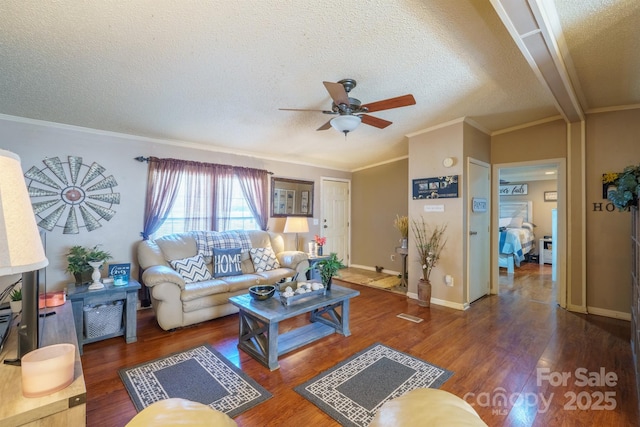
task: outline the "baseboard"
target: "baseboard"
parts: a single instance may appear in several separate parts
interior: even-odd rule
[[[437,305],[448,307],[454,309],[463,311],[469,308],[469,304],[457,303],[453,302],[439,299],[431,297],[431,303]]]
[[[371,271],[376,271],[375,267],[366,266],[362,265],[353,264],[349,265],[350,268],[354,268],[366,270]],[[401,274],[398,272],[391,270],[383,269],[382,272],[383,273],[396,276]]]
[[[631,314],[629,313],[605,309],[594,307],[587,306],[588,314],[603,316],[622,320],[631,321]]]
[[[579,305],[567,304],[567,305],[566,309],[569,311],[579,313],[588,314],[588,313],[585,307],[581,305]]]
[[[463,311],[469,309],[469,304],[461,304],[435,298],[431,297],[431,304],[436,305],[442,306],[459,310]],[[407,292],[407,297],[416,300],[418,299],[417,293]]]

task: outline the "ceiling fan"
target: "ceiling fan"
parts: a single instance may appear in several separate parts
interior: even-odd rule
[[[416,104],[413,95],[409,94],[362,105],[361,101],[355,98],[349,97],[349,93],[356,85],[355,79],[343,79],[336,83],[330,82],[322,82],[333,100],[331,110],[295,109],[282,108],[279,110],[290,111],[316,111],[336,116],[317,129],[318,131],[328,129],[332,127],[345,134],[354,130],[361,122],[378,128],[383,129],[392,124],[392,122],[366,114],[369,113],[412,105]]]

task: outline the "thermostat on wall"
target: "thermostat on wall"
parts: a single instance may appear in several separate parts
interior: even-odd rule
[[[447,157],[443,159],[443,166],[448,168],[452,166],[453,166],[454,162],[453,158],[449,157]]]

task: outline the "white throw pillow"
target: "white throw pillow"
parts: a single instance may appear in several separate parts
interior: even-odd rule
[[[203,256],[199,254],[195,256],[183,259],[169,261],[170,265],[183,277],[186,283],[191,283],[213,279],[207,267]]]
[[[270,247],[265,248],[251,248],[250,253],[254,266],[255,271],[259,272],[272,270],[281,267],[273,251]]]
[[[507,228],[522,228],[523,220],[523,218],[521,217],[515,217],[513,218],[512,218],[510,223],[507,226]]]
[[[500,218],[499,221],[499,227],[506,227],[510,224],[511,220],[510,216],[509,218]]]

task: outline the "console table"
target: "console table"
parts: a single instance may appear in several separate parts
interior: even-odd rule
[[[0,363],[0,394],[2,401],[0,405],[0,426],[86,426],[86,389],[79,352],[76,351],[74,374],[74,381],[67,387],[57,392],[45,396],[34,398],[23,397],[21,387],[21,367]],[[41,347],[61,343],[69,343],[77,346],[71,303],[67,301],[64,305],[40,310],[41,315],[47,313],[56,313],[45,317],[40,317]],[[14,320],[4,350],[0,355],[1,360],[15,358],[17,351],[17,326],[19,318]]]
[[[137,341],[137,319],[136,315],[137,305],[137,294],[141,286],[137,281],[129,279],[128,284],[121,286],[115,286],[113,283],[105,284],[103,289],[95,290],[89,290],[87,285],[83,285],[77,286],[73,284],[68,285],[67,294],[67,299],[71,301],[73,308],[73,315],[75,322],[78,346],[81,355],[83,352],[83,345],[89,343],[114,337],[124,335],[127,343],[129,343]],[[84,314],[83,310],[84,306],[89,305],[112,303],[118,301],[124,301],[123,314],[123,325],[117,332],[91,338],[87,338],[84,333]]]
[[[350,336],[349,321],[349,300],[360,294],[358,291],[333,284],[330,290],[324,295],[314,295],[296,302],[288,306],[284,306],[281,302],[278,294],[264,301],[256,301],[248,294],[236,296],[229,298],[229,302],[239,308],[239,347],[271,370],[279,369],[278,356],[337,332],[345,336]],[[310,319],[311,323],[280,335],[277,330],[280,321],[311,312]]]

